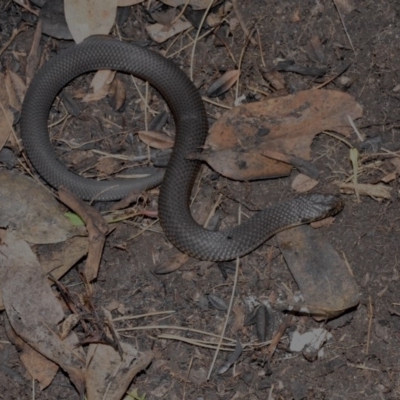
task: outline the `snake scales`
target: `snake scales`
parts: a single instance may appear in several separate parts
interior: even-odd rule
[[[208,129],[207,119],[201,97],[192,83],[177,65],[158,54],[147,49],[105,37],[94,36],[77,45],[71,47],[50,60],[36,75],[27,92],[23,106],[21,120],[21,134],[26,152],[31,162],[41,176],[55,188],[65,186],[81,198],[106,201],[119,199],[134,191],[139,192],[158,185],[162,182],[159,200],[159,215],[162,227],[169,240],[181,250],[194,257],[207,260],[219,261],[232,259],[250,252],[280,230],[335,214],[342,209],[344,203],[337,197],[332,195],[312,194],[298,197],[291,201],[267,208],[233,229],[225,231],[210,231],[197,224],[192,218],[189,206],[192,187],[200,166],[200,162],[185,159],[185,155],[199,150],[204,143]],[[79,75],[99,69],[108,69],[126,72],[147,81],[159,91],[166,101],[173,115],[176,127],[175,145],[165,175],[161,171],[149,177],[132,180],[120,179],[98,181],[84,178],[70,171],[57,159],[49,138],[47,125],[49,111],[55,98],[62,88]]]

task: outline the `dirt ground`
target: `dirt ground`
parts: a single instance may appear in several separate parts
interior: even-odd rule
[[[154,268],[161,263],[166,265],[178,252],[168,241],[154,219],[139,217],[117,224],[107,240],[93,299],[96,309],[110,308],[114,317],[129,316],[171,310],[175,313],[116,322],[116,327],[124,339],[132,342],[140,350],[154,352],[154,359],[151,365],[134,379],[131,389],[135,388],[148,399],[296,399],[400,399],[400,303],[396,288],[399,284],[399,181],[397,177],[386,184],[391,188],[391,200],[380,201],[364,195],[358,203],[354,195],[342,195],[345,207],[333,224],[317,230],[348,262],[360,291],[360,305],[338,320],[317,321],[309,316],[294,315],[273,356],[268,358],[265,345],[259,347],[254,326],[243,326],[241,316],[250,314],[249,303],[269,302],[272,308],[270,319],[276,321],[275,330],[286,316],[274,307],[277,299],[287,300],[298,288],[273,238],[241,260],[237,289],[225,336],[249,344],[233,367],[223,374],[215,374],[228,358],[228,352],[220,351],[212,377],[206,380],[215,350],[175,340],[157,337],[161,334],[174,334],[189,339],[205,339],[191,330],[165,329],[128,329],[156,325],[170,325],[220,333],[227,315],[207,300],[210,293],[230,304],[235,264],[220,264],[191,260],[177,271],[164,275],[154,274]],[[324,88],[348,92],[364,107],[364,116],[355,122],[366,138],[381,137],[381,147],[375,151],[361,154],[359,182],[374,184],[396,169],[390,159],[398,157],[400,121],[398,117],[400,73],[400,3],[395,1],[337,0],[338,9],[333,0],[276,1],[244,0],[238,1],[241,18],[249,29],[256,28],[260,45],[248,45],[243,60],[239,93],[251,101],[273,94],[261,71],[272,69],[278,59],[293,59],[297,65],[329,68],[326,76],[332,77],[348,63],[348,69]],[[248,205],[247,213],[296,196],[290,185],[297,173],[295,169],[290,177],[249,183],[235,182],[222,177],[205,167],[193,211],[200,218],[207,214],[220,193],[224,195],[218,214],[221,220],[220,227],[236,225],[239,204]],[[124,112],[115,113],[106,100],[87,106],[80,117],[74,119],[64,139],[85,143],[99,134],[117,139],[102,141],[101,150],[145,155],[145,146],[137,148],[132,133],[144,127],[131,83]],[[78,395],[67,376],[59,372],[51,385],[43,391],[33,384],[20,361],[17,350],[7,343],[2,314],[0,317],[0,399],[79,399]],[[320,172],[318,191],[339,194],[339,189],[333,182],[347,180],[352,174],[348,146],[333,137],[321,133],[313,142],[311,159]],[[194,62],[194,78],[202,95],[221,74],[236,67],[226,48],[215,35],[211,34],[198,42]],[[12,1],[1,1],[0,6],[0,48],[24,15],[33,25],[15,39],[2,57],[2,65],[11,65],[23,78],[25,66],[14,58],[16,54],[28,54],[36,22],[30,14]],[[171,58],[188,73],[192,47],[183,48],[195,33],[158,45],[150,42],[144,27],[152,21],[142,5],[131,7],[127,20],[118,27],[122,37],[150,43],[151,47],[178,54]],[[311,361],[288,349],[291,335],[295,330],[303,332],[319,327],[327,329],[333,337],[323,346],[323,354]],[[235,15],[233,10],[219,31],[237,61],[247,39],[239,23],[230,32],[228,23]],[[282,72],[290,94],[311,88],[328,79]],[[307,45],[315,35],[321,40],[325,61],[319,63],[308,56]],[[50,57],[68,45],[43,35],[40,48]],[[78,273],[73,269],[61,281],[72,290],[82,290]],[[211,122],[219,117],[225,110],[212,104],[205,104]],[[66,147],[58,145],[67,162],[75,165],[80,156],[65,151]],[[146,203],[148,209],[157,210],[157,191],[151,191]],[[233,89],[218,99],[222,103],[232,105],[235,94]],[[90,78],[84,77],[73,83],[70,90],[87,86]],[[354,144],[359,143],[354,133],[347,139]],[[59,119],[57,106],[49,118]],[[52,132],[58,139],[61,128],[57,127]],[[113,122],[103,125],[104,118]],[[129,79],[121,77],[128,87]]]

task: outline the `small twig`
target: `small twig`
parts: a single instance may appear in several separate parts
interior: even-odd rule
[[[224,104],[219,103],[208,98],[203,96],[202,99],[203,101],[208,102],[208,103],[228,110],[232,109],[232,107]]]
[[[261,36],[258,28],[258,26],[256,30],[257,32],[258,44],[259,48],[261,61],[264,68],[266,67],[266,63],[265,62],[263,53],[261,41]]]
[[[339,136],[331,132],[325,131],[321,132],[324,133],[341,141],[347,145],[350,149],[354,147],[351,143],[342,137]]]
[[[373,317],[374,317],[372,301],[371,296],[369,296],[368,313],[368,327],[367,336],[366,351],[366,355],[370,354],[369,353],[369,351],[371,336],[372,325]]]
[[[167,310],[169,311],[163,311],[153,312],[131,316],[126,316],[115,318],[113,318],[112,322],[125,321],[135,319],[143,318],[151,316],[154,316],[168,314],[172,314],[176,312],[177,311],[171,310]]]
[[[354,123],[354,122],[350,115],[347,115],[348,120],[350,124],[357,136],[360,142],[362,142],[364,141],[364,137],[363,136]]]
[[[332,0],[338,13],[340,19],[345,33],[349,42],[350,45],[354,53],[355,53],[355,50],[352,41],[348,32],[339,8],[337,5],[335,0]]]
[[[215,202],[209,213],[207,218],[205,222],[204,223],[204,227],[207,228],[209,223],[211,219],[215,214],[215,212],[221,203],[222,201],[223,195],[221,194],[219,194],[218,198]]]

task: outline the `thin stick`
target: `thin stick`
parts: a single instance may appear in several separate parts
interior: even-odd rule
[[[349,42],[350,45],[354,53],[355,53],[355,50],[352,41],[348,32],[345,24],[343,19],[339,8],[337,5],[335,0],[332,0],[338,13],[340,19],[345,33]]]
[[[368,323],[367,341],[366,346],[366,355],[370,354],[369,353],[370,341],[371,337],[371,333],[373,317],[373,307],[372,303],[371,296],[369,296],[368,315],[369,320]]]
[[[347,115],[348,120],[350,124],[357,136],[360,142],[364,141],[364,140],[363,136],[354,123],[354,122],[350,115]]]
[[[342,141],[344,143],[351,149],[354,147],[350,142],[343,138],[331,132],[325,131],[321,132],[324,133],[337,139],[338,140]]]

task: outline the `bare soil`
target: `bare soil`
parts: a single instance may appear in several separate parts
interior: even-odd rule
[[[400,399],[400,312],[398,295],[400,226],[399,207],[399,180],[390,181],[392,199],[386,202],[363,196],[358,203],[353,195],[343,195],[345,206],[333,225],[319,229],[320,235],[326,239],[347,259],[360,290],[360,305],[336,321],[318,321],[308,316],[295,316],[271,359],[267,357],[266,346],[257,346],[257,335],[254,326],[243,326],[242,316],[249,314],[249,298],[257,302],[270,301],[273,311],[271,317],[276,329],[285,316],[273,308],[277,299],[289,299],[298,289],[273,238],[242,260],[233,311],[229,317],[226,336],[254,345],[245,350],[233,368],[222,374],[214,373],[228,358],[227,352],[220,352],[211,379],[206,379],[214,354],[213,350],[174,340],[157,338],[160,333],[176,334],[188,339],[201,337],[189,331],[147,329],[121,331],[124,340],[129,340],[141,350],[153,350],[154,360],[147,370],[137,376],[131,386],[150,399],[296,399]],[[277,59],[292,59],[299,65],[313,67],[328,66],[328,76],[333,76],[348,62],[349,68],[325,88],[345,91],[353,95],[364,108],[364,117],[355,123],[367,138],[381,136],[383,148],[395,152],[400,149],[398,112],[400,75],[400,3],[393,1],[337,1],[339,10],[333,1],[286,1],[244,0],[238,2],[241,17],[249,29],[256,28],[258,45],[248,45],[243,60],[240,91],[250,101],[265,97],[253,88],[272,94],[261,72],[272,68]],[[178,253],[165,237],[159,225],[149,218],[140,217],[118,224],[108,237],[93,300],[96,308],[110,307],[114,317],[172,310],[174,314],[151,317],[116,323],[118,329],[138,326],[171,325],[220,333],[227,314],[215,308],[207,299],[207,295],[214,294],[229,304],[232,290],[234,264],[222,265],[191,260],[176,272],[164,275],[154,274],[153,269],[161,263],[167,264]],[[234,182],[217,175],[205,166],[193,210],[199,219],[205,217],[221,192],[225,197],[218,211],[221,228],[236,224],[239,204],[247,213],[296,196],[289,184],[298,173],[294,171],[289,178],[249,183]],[[124,113],[115,113],[106,101],[87,107],[69,131],[73,133],[82,128],[81,143],[104,136],[110,138],[101,141],[101,150],[129,152],[135,141],[132,133],[143,127],[143,120],[135,122],[142,111],[133,97],[134,88],[127,77],[120,77],[127,85],[128,95]],[[0,399],[79,399],[67,376],[60,372],[49,387],[41,392],[28,376],[18,357],[18,351],[6,342],[3,320],[0,315]],[[208,86],[225,71],[236,68],[227,46],[237,62],[247,40],[239,24],[232,30],[224,23],[218,31],[225,44],[212,33],[198,43],[194,63],[194,79],[203,95]],[[333,182],[346,180],[352,173],[348,147],[331,136],[321,134],[313,141],[312,160],[320,172],[318,191],[339,193]],[[288,350],[289,336],[294,330],[305,331],[318,327],[328,328],[333,337],[323,348],[324,354],[313,361]],[[360,183],[376,183],[395,169],[384,150],[361,154]],[[16,54],[28,54],[35,26],[18,36],[2,57],[2,65],[9,65],[23,77],[25,55],[17,61]],[[142,6],[135,6],[119,29],[121,36],[136,40],[148,40],[144,28],[150,19]],[[9,38],[12,30],[27,12],[14,3],[7,1],[0,4],[0,48]],[[173,59],[188,73],[190,64],[191,47],[181,50],[189,41],[185,36],[178,40],[151,47],[177,54]],[[287,72],[284,77],[290,93],[311,88],[325,80]],[[309,42],[316,35],[321,40],[325,58],[323,63],[311,60],[306,51]],[[67,44],[42,36],[41,47],[48,57]],[[80,277],[75,270],[63,277],[63,283],[73,290],[79,290]],[[210,120],[219,118],[224,109],[207,103]],[[151,191],[146,203],[148,209],[157,210],[157,191]],[[233,104],[234,90],[219,98],[222,103]],[[85,86],[90,79],[86,77],[74,82],[71,91],[81,83]],[[78,158],[66,155],[67,162],[76,163]],[[348,140],[355,144],[359,141],[355,133]],[[146,148],[131,151],[145,155]],[[107,118],[116,124],[103,123]],[[342,4],[353,7],[346,11]],[[163,107],[155,101],[154,108]]]

